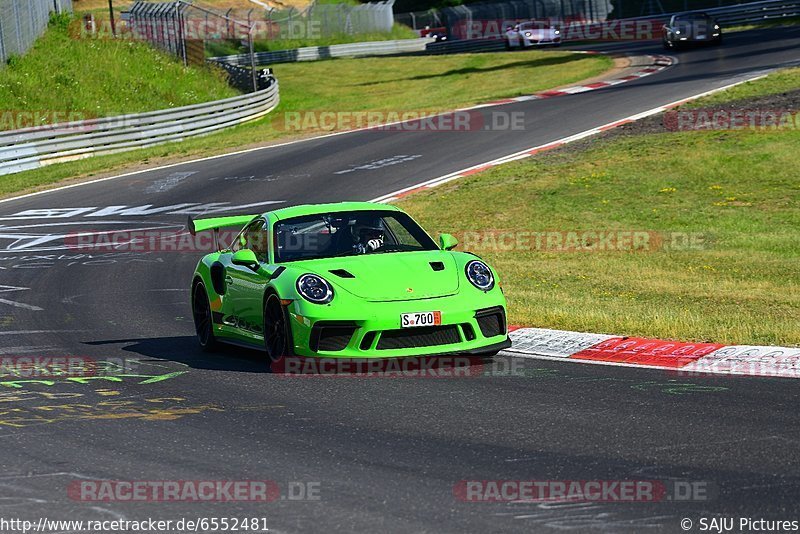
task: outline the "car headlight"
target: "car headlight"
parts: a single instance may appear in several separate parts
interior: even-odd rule
[[[473,260],[468,263],[465,269],[466,275],[470,282],[477,288],[484,291],[488,291],[492,289],[495,283],[493,275],[490,268],[483,262],[478,260]]]
[[[715,31],[716,30],[720,30],[720,26],[716,24],[714,26]]]
[[[681,31],[680,30],[676,30],[673,32],[677,35],[680,35],[681,33]]]
[[[560,33],[560,30],[554,30],[554,34],[556,35],[560,35],[561,31]]]
[[[304,274],[299,277],[296,284],[299,294],[308,301],[317,304],[325,304],[331,301],[334,295],[333,290],[329,283],[319,276],[312,274]]]
[[[530,32],[525,32],[525,36],[527,37],[531,37],[532,35],[532,33]]]

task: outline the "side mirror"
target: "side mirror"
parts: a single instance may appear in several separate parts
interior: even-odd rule
[[[253,250],[249,249],[240,249],[234,253],[231,260],[233,264],[246,267],[253,268],[258,266],[259,262]]]
[[[450,234],[442,233],[439,237],[440,248],[444,250],[451,250],[455,248],[458,244],[458,240],[454,236]]]

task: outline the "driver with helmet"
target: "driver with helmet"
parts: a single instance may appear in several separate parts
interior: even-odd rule
[[[378,250],[384,245],[385,233],[385,228],[382,218],[373,218],[364,219],[357,219],[350,227],[352,239],[352,248],[356,254],[364,254]]]

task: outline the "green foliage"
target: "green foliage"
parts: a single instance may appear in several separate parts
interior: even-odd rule
[[[741,344],[800,345],[800,209],[800,182],[797,177],[796,158],[800,132],[789,127],[785,130],[659,133],[596,141],[588,150],[565,150],[502,166],[409,198],[401,204],[429,230],[451,233],[507,228],[513,232],[572,231],[646,231],[662,237],[669,246],[670,236],[695,236],[694,245],[683,247],[656,246],[640,252],[614,250],[566,252],[531,246],[477,250],[499,269],[510,304],[512,323],[581,331]],[[702,106],[781,92],[800,86],[800,69],[791,69],[705,99],[692,106]]]
[[[238,93],[227,85],[225,74],[216,69],[201,67],[186,67],[175,58],[154,50],[145,43],[126,40],[84,38],[73,36],[70,31],[72,20],[68,15],[52,16],[49,29],[25,56],[9,58],[8,66],[0,70],[0,109],[15,112],[36,112],[40,123],[52,122],[51,118],[71,114],[92,117],[141,112],[204,102],[234,96]],[[4,121],[1,127],[7,128],[14,125],[14,121]]]

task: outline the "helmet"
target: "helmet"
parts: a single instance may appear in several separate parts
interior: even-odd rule
[[[360,242],[365,243],[372,239],[382,239],[385,233],[385,228],[382,218],[378,217],[364,217],[366,218],[353,220],[350,228],[354,243]]]

